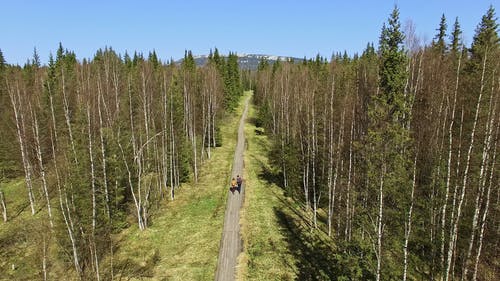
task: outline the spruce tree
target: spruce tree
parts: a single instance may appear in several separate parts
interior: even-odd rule
[[[160,64],[160,62],[154,49],[153,51],[149,53],[148,59],[153,65],[154,69],[157,69]]]
[[[444,14],[442,14],[440,22],[439,27],[437,30],[438,32],[435,37],[434,40],[433,44],[436,49],[443,54],[446,50],[447,47],[445,41],[447,27],[446,18]]]
[[[5,66],[5,62],[6,64],[1,48],[0,51],[0,71],[4,69]]]
[[[377,198],[372,204],[372,212],[376,213],[377,220],[374,234],[377,238],[375,244],[377,263],[376,280],[385,280],[395,277],[395,269],[389,267],[395,264],[386,263],[384,257],[384,248],[393,248],[399,243],[398,239],[403,236],[403,226],[405,207],[405,194],[410,185],[408,172],[409,134],[407,127],[409,115],[409,95],[405,93],[405,85],[408,74],[406,69],[407,61],[406,53],[403,47],[404,38],[399,20],[399,11],[396,6],[388,20],[388,25],[383,26],[380,39],[379,50],[379,85],[380,91],[372,97],[369,107],[369,113],[368,142],[366,151],[369,185],[373,198]],[[384,202],[400,202],[392,207],[390,213],[386,210]]]
[[[33,53],[33,57],[32,62],[33,66],[37,67],[38,69],[41,65],[40,58],[37,51],[36,47],[35,46]]]
[[[490,6],[486,14],[482,18],[481,22],[476,29],[476,32],[474,36],[472,46],[471,48],[472,58],[481,60],[484,55],[488,52],[492,52],[497,50],[499,45],[500,40],[498,34],[498,30],[499,24],[495,21],[497,20],[493,6]]]
[[[460,39],[462,32],[460,26],[460,24],[457,17],[455,20],[453,27],[453,30],[450,36],[451,41],[450,44],[450,48],[452,53],[457,53],[459,48],[459,46],[461,43],[461,37]]]

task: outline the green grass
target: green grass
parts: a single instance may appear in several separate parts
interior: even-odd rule
[[[245,153],[245,162],[246,196],[243,214],[241,219],[244,244],[244,252],[240,260],[243,264],[242,268],[239,273],[239,280],[292,280],[297,278],[296,258],[290,251],[286,235],[280,222],[278,211],[286,210],[294,203],[285,197],[281,188],[265,179],[266,170],[270,169],[267,157],[268,149],[270,145],[266,135],[256,133],[257,127],[251,122],[247,122],[245,129],[245,135],[247,139],[247,149]],[[256,116],[256,110],[252,105],[249,109],[249,121],[253,120]]]
[[[53,250],[55,245],[50,243],[50,231],[48,228],[46,208],[41,209],[44,205],[43,197],[37,193],[39,184],[34,182],[37,212],[33,217],[31,211],[27,197],[27,191],[24,178],[0,183],[0,189],[4,192],[6,207],[7,205],[8,223],[0,222],[0,280],[32,280],[34,276],[38,276],[42,277],[42,245],[46,245],[47,252]]]
[[[244,251],[240,258],[241,267],[238,273],[238,280],[330,280],[338,271],[335,245],[322,229],[326,227],[323,223],[319,221],[319,229],[313,231],[310,214],[306,213],[300,203],[284,195],[284,190],[276,184],[280,181],[278,176],[269,163],[268,152],[271,145],[267,136],[263,133],[263,129],[255,127],[256,109],[252,106],[249,110],[249,121],[244,129],[247,140],[247,149],[245,153],[246,196],[243,214],[241,218]]]
[[[235,112],[221,123],[221,129],[223,145],[215,149],[211,159],[205,162],[201,168],[198,183],[191,182],[182,185],[176,194],[175,200],[165,203],[159,212],[152,220],[152,224],[149,228],[142,232],[135,226],[129,228],[116,237],[119,241],[119,249],[115,254],[114,261],[115,275],[134,279],[147,280],[213,280],[216,269],[219,247],[223,226],[224,215],[228,191],[227,187],[230,175],[234,153],[239,118],[243,110],[244,101],[251,93],[246,93]]]

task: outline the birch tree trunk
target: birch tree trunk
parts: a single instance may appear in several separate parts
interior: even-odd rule
[[[445,274],[445,280],[448,281],[449,277],[450,269],[452,265],[452,260],[453,252],[456,242],[457,238],[458,226],[460,220],[463,202],[464,202],[465,194],[468,180],[468,176],[470,165],[470,160],[472,152],[474,146],[475,134],[478,118],[480,110],[480,106],[484,89],[484,81],[486,66],[487,53],[485,53],[482,68],[481,83],[479,95],[477,100],[476,107],[475,115],[472,128],[470,145],[469,145],[465,167],[464,171],[463,180],[459,203],[458,202],[457,214],[456,218],[453,224],[453,229],[449,245],[447,266]]]
[[[5,201],[4,193],[0,190],[0,204],[2,205],[2,209],[3,221],[6,222],[8,221],[7,213],[7,209]]]
[[[467,279],[468,269],[468,262],[470,258],[475,239],[475,235],[477,230],[478,222],[482,200],[484,196],[484,191],[486,183],[486,174],[487,172],[493,134],[493,128],[494,122],[496,118],[496,100],[493,110],[492,107],[494,97],[493,90],[490,98],[488,114],[487,120],[489,120],[486,125],[486,133],[484,137],[483,145],[483,149],[481,157],[481,162],[479,176],[478,181],[479,179],[478,190],[476,196],[474,212],[471,229],[471,236],[465,260],[464,261],[462,276],[462,280]]]
[[[333,169],[334,147],[334,140],[333,133],[334,129],[333,122],[333,98],[335,91],[335,77],[336,76],[332,75],[332,80],[330,97],[329,102],[330,111],[329,122],[329,142],[328,173],[327,177],[328,193],[328,236],[331,236],[331,231],[333,212],[333,207],[334,203],[332,199],[333,199]]]
[[[40,174],[42,181],[42,188],[45,196],[48,212],[49,222],[52,229],[54,226],[53,222],[51,205],[50,200],[45,170],[45,167],[42,155],[42,150],[40,142],[38,121],[37,118],[36,113],[34,113],[30,102],[29,105],[33,121],[33,128],[35,139],[35,148],[40,169]]]
[[[383,226],[383,222],[384,196],[383,191],[384,181],[386,170],[385,161],[383,160],[380,180],[379,191],[379,208],[377,222],[377,250],[376,254],[377,260],[376,281],[380,281],[381,275],[380,277],[381,272],[382,260],[382,246]]]
[[[32,178],[31,169],[31,165],[28,158],[26,149],[24,129],[24,119],[23,114],[21,110],[21,102],[19,90],[19,86],[17,83],[15,90],[10,87],[8,82],[6,80],[7,88],[13,109],[15,118],[17,136],[19,141],[22,160],[24,170],[25,174],[25,182],[27,187],[29,200],[32,214],[33,216],[35,213],[35,199],[33,195]]]
[[[481,224],[479,236],[479,240],[476,254],[474,266],[474,270],[472,280],[475,281],[477,280],[478,266],[483,244],[484,233],[487,220],[487,216],[489,211],[490,199],[491,192],[493,184],[493,178],[495,170],[496,158],[497,149],[498,145],[498,139],[500,128],[499,123],[500,125],[500,120],[497,120],[496,135],[495,139],[494,150],[492,156],[491,166],[489,178],[489,183],[486,197],[486,201],[483,213],[481,220]]]
[[[58,168],[56,154],[56,148],[55,150],[57,140],[55,132],[55,128],[54,131],[54,138],[51,134],[51,139],[53,158],[54,171],[56,176],[56,184],[58,191],[60,207],[61,213],[63,217],[70,242],[71,242],[73,258],[73,262],[75,269],[78,275],[81,280],[82,274],[82,270],[79,263],[79,259],[75,236],[74,235],[74,228],[72,223],[70,223],[69,219],[69,208],[67,204],[67,196],[65,196],[66,208],[64,205],[63,194],[61,184],[62,186]],[[55,119],[53,119],[53,128],[57,127],[56,126]],[[51,110],[53,110],[53,104],[51,104]]]
[[[346,241],[351,241],[351,218],[352,214],[350,211],[350,195],[351,191],[350,191],[352,175],[352,153],[353,155],[352,147],[354,130],[355,118],[355,106],[353,106],[350,135],[349,144],[349,160],[348,175],[346,195],[346,220],[345,233],[344,233]]]
[[[87,104],[87,111],[86,109],[87,116],[88,142],[88,146],[90,165],[91,178],[92,198],[92,229],[93,233],[95,232],[97,216],[96,195],[96,183],[95,168],[93,156],[93,146],[91,128],[90,105],[88,101]]]
[[[171,200],[174,200],[175,196],[175,189],[177,181],[176,180],[177,176],[176,167],[176,159],[175,161],[176,155],[175,136],[174,127],[174,123],[173,112],[174,108],[173,97],[173,93],[174,92],[170,91],[170,124],[169,128],[170,134],[170,172],[171,196]]]
[[[95,262],[95,267],[96,279],[99,281],[100,279],[99,264],[97,250],[95,243],[95,233],[97,221],[97,203],[96,192],[97,194],[96,186],[95,163],[94,165],[93,148],[91,125],[92,126],[91,120],[90,107],[90,103],[91,102],[87,101],[87,110],[88,139],[89,143],[88,144],[90,164],[91,177],[92,197],[92,231],[91,244],[94,262]]]
[[[416,184],[416,177],[417,159],[417,155],[415,155],[414,163],[413,168],[413,179],[411,192],[410,205],[408,212],[407,223],[406,221],[405,228],[405,237],[403,250],[404,252],[404,262],[403,277],[403,281],[406,281],[407,277],[408,259],[408,244],[411,233],[412,221],[412,216],[414,201],[414,196]]]
[[[106,153],[103,130],[103,122],[101,106],[101,101],[105,104],[104,98],[102,95],[102,90],[98,79],[98,105],[99,127],[99,132],[101,149],[103,181],[105,200],[106,214],[107,212],[108,219],[111,219],[111,216],[109,204],[109,194],[108,187],[107,172]]]
[[[65,70],[61,69],[62,92],[63,94],[63,106],[66,123],[68,130],[69,137],[72,150],[75,162],[76,163],[78,163],[74,140],[73,136],[71,123],[70,116],[69,105],[68,98],[66,92],[64,71]]]
[[[142,219],[141,208],[141,203],[140,199],[136,194],[132,180],[132,172],[130,168],[126,159],[122,144],[121,144],[119,135],[121,134],[118,131],[118,143],[127,172],[128,178],[128,182],[131,189],[131,192],[134,203],[136,209],[136,213],[138,222],[138,226],[141,231],[145,229],[145,227]],[[129,96],[129,115],[131,130],[131,140],[133,148],[134,155],[134,159],[138,164],[140,170],[141,170],[140,159],[138,161],[137,153],[136,142],[134,130],[134,126],[132,108],[133,104],[132,104],[130,77],[128,82],[129,86],[128,94]],[[140,184],[141,178],[140,178],[142,170],[138,172],[138,184]],[[139,195],[140,197],[140,188],[139,190]]]
[[[453,131],[457,100],[457,96],[459,84],[461,59],[462,57],[462,52],[459,52],[458,66],[457,67],[454,93],[452,109],[450,123],[448,130],[448,150],[447,171],[446,184],[445,197],[442,209],[441,222],[441,269],[444,269],[445,247],[445,236],[446,216],[447,204],[448,200],[451,181],[451,165],[452,157],[453,135]],[[442,281],[445,274],[441,274],[440,280]]]
[[[67,195],[63,196],[61,180],[59,172],[58,164],[58,160],[56,156],[56,150],[58,138],[53,99],[53,96],[50,88],[50,84],[48,84],[50,106],[52,121],[52,133],[50,136],[51,142],[54,171],[56,178],[56,185],[58,190],[60,210],[64,220],[69,239],[71,243],[73,259],[73,264],[78,275],[81,281],[82,275],[82,270],[80,266],[78,253],[76,239],[74,235],[74,231],[73,224],[68,220],[69,214],[69,209],[67,204],[65,208],[63,198],[65,197],[67,203]]]

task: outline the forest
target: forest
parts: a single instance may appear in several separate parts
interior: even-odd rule
[[[462,43],[460,24],[457,18],[449,30],[447,20],[443,14],[432,43],[425,46],[416,35],[412,23],[402,28],[397,7],[382,28],[377,51],[370,43],[361,55],[337,54],[329,61],[319,56],[300,63],[289,61],[270,64],[263,60],[256,74],[255,101],[260,109],[259,124],[265,128],[272,140],[271,160],[278,171],[280,182],[287,195],[303,203],[314,231],[323,231],[334,240],[339,255],[335,262],[341,265],[338,280],[496,280],[499,276],[499,170],[496,158],[499,145],[500,105],[499,47],[498,26],[494,10],[491,6],[477,27],[471,47]]]
[[[494,280],[500,277],[500,208],[499,167],[496,161],[500,127],[500,41],[495,10],[491,5],[478,24],[470,47],[463,42],[459,18],[451,23],[443,14],[431,43],[426,43],[416,35],[415,27],[410,21],[402,27],[397,6],[382,27],[377,48],[369,42],[362,54],[335,53],[330,59],[319,56],[301,61],[261,61],[256,72],[239,69],[236,52],[223,57],[215,48],[206,65],[197,66],[191,52],[187,50],[181,63],[162,62],[154,52],[118,55],[111,47],[98,50],[92,58],[77,60],[75,53],[60,45],[54,57],[51,53],[48,65],[42,65],[37,50],[23,66],[7,64],[0,50],[0,202],[5,226],[23,212],[36,216],[37,226],[31,235],[37,238],[40,272],[31,278],[46,280],[50,265],[56,261],[81,280],[112,280],[113,264],[105,263],[117,248],[113,235],[131,227],[146,231],[165,201],[174,201],[181,183],[198,181],[201,167],[223,143],[220,128],[225,116],[234,112],[245,90],[253,90],[253,102],[258,114],[254,121],[270,141],[271,146],[268,157],[272,167],[271,176],[291,200],[300,206],[309,227],[298,233],[323,233],[328,239],[313,242],[328,245],[332,252],[318,251],[315,255],[331,257],[329,266],[335,267],[335,276],[319,271],[308,276],[307,280]],[[23,198],[23,206],[12,209],[5,189],[16,180],[21,182],[14,192]],[[16,238],[14,233],[0,232],[0,255]],[[9,269],[10,264],[0,264],[0,276]]]
[[[60,44],[54,59],[51,54],[48,66],[41,66],[36,48],[32,57],[23,67],[7,65],[2,60],[0,86],[1,130],[3,137],[0,143],[0,174],[3,182],[19,177],[24,177],[25,188],[16,192],[26,194],[26,207],[33,215],[41,213],[42,232],[51,230],[46,239],[55,239],[59,247],[59,258],[72,265],[78,277],[100,280],[100,260],[114,250],[111,235],[129,226],[128,216],[133,216],[139,230],[147,229],[151,215],[163,200],[174,200],[176,191],[181,183],[191,179],[197,181],[199,167],[206,159],[210,159],[212,149],[222,145],[219,129],[219,122],[225,111],[231,111],[242,94],[239,70],[234,53],[226,58],[220,57],[217,49],[210,56],[210,62],[204,68],[197,68],[191,52],[186,52],[182,65],[178,66],[173,62],[162,64],[153,50],[146,59],[142,54],[120,56],[110,48],[99,50],[91,60],[77,61],[74,53],[63,48]],[[16,210],[9,210],[8,200],[1,191],[3,219],[6,223]],[[44,239],[43,274],[46,275],[47,244]]]

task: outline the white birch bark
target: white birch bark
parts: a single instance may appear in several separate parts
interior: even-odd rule
[[[68,206],[64,207],[63,195],[61,185],[61,181],[58,168],[56,155],[55,150],[57,138],[55,140],[51,134],[51,139],[53,158],[54,170],[56,177],[56,184],[58,191],[60,207],[61,213],[63,217],[70,242],[71,242],[73,258],[73,262],[76,271],[81,280],[81,275],[82,273],[81,268],[79,263],[79,259],[78,252],[76,244],[76,240],[74,236],[74,229],[68,218],[69,214],[66,213],[70,211],[69,210]],[[53,128],[57,127],[56,126],[55,119],[53,119]],[[53,110],[53,106],[51,103],[51,110]],[[56,135],[54,131],[54,138]],[[67,196],[66,198],[66,205],[67,203]]]
[[[47,243],[45,235],[42,234],[42,271],[44,279],[44,281],[48,280],[47,279],[48,272],[47,269]]]
[[[413,178],[411,191],[410,206],[408,212],[407,223],[406,221],[405,228],[405,237],[403,250],[404,254],[404,262],[403,277],[403,281],[406,281],[407,277],[408,259],[408,247],[409,239],[411,234],[412,220],[412,216],[414,201],[414,196],[416,184],[416,173],[417,159],[417,155],[415,155],[414,163],[413,168]]]
[[[86,109],[87,117],[88,141],[88,145],[90,165],[91,178],[92,198],[92,230],[94,233],[96,226],[97,213],[96,198],[96,183],[95,168],[93,156],[93,146],[91,128],[90,105],[87,101],[87,111]]]
[[[46,176],[45,167],[42,154],[42,150],[40,142],[39,131],[38,121],[35,113],[32,108],[31,103],[29,103],[30,111],[32,116],[33,122],[33,131],[35,138],[35,148],[40,169],[40,174],[42,181],[42,189],[44,193],[46,201],[50,226],[53,228],[54,227],[52,215],[52,211],[49,194]]]
[[[383,225],[383,218],[384,198],[383,191],[384,181],[386,170],[385,161],[383,160],[380,180],[379,191],[379,206],[377,222],[377,247],[376,251],[377,263],[376,277],[376,281],[380,281],[381,276],[382,256],[382,247]]]
[[[66,94],[64,70],[62,68],[61,70],[62,91],[63,95],[63,106],[66,124],[68,128],[68,132],[71,146],[75,162],[76,163],[78,163],[74,140],[73,136],[71,123],[70,116],[69,104],[67,94]]]
[[[106,212],[109,220],[111,217],[109,203],[109,195],[107,175],[106,149],[105,148],[103,128],[104,128],[102,114],[101,106],[101,102],[105,103],[102,94],[102,90],[98,79],[98,105],[99,127],[99,133],[101,150],[103,179],[104,192],[105,196],[105,200]]]
[[[441,268],[444,269],[445,247],[445,236],[446,216],[449,193],[451,181],[451,165],[452,157],[453,135],[453,131],[454,123],[456,108],[457,97],[459,82],[459,78],[462,55],[462,52],[459,52],[458,66],[457,67],[453,102],[450,123],[448,130],[448,150],[447,171],[446,184],[445,197],[442,209],[441,222]],[[442,281],[445,274],[441,274],[440,280]]]
[[[0,190],[0,203],[2,207],[2,211],[3,221],[6,222],[8,221],[7,213],[7,209],[5,201],[4,193]]]
[[[483,143],[483,150],[481,156],[481,162],[479,176],[478,181],[479,179],[478,190],[476,196],[474,212],[471,229],[471,237],[469,241],[469,245],[463,267],[462,280],[467,279],[468,269],[468,262],[470,258],[475,239],[475,238],[482,201],[484,195],[484,191],[486,184],[486,176],[490,154],[492,140],[493,134],[493,128],[494,122],[496,118],[495,114],[496,112],[496,101],[494,107],[492,111],[492,105],[494,100],[493,95],[494,97],[493,90],[490,98],[488,114],[487,120],[489,120],[486,125],[486,132]]]
[[[346,222],[345,233],[344,233],[346,241],[351,241],[351,222],[350,203],[350,190],[352,175],[352,153],[353,155],[352,147],[354,131],[355,119],[355,106],[353,106],[351,125],[349,144],[349,160],[348,175],[346,195]]]
[[[458,226],[460,220],[462,208],[465,196],[468,179],[468,175],[470,166],[470,160],[472,152],[474,146],[475,134],[479,114],[480,110],[480,106],[484,89],[484,81],[487,57],[486,52],[483,62],[482,67],[481,84],[478,99],[476,104],[476,108],[474,120],[472,128],[470,145],[469,145],[466,162],[464,170],[462,187],[460,195],[460,198],[457,209],[457,215],[455,220],[453,223],[452,235],[451,235],[449,244],[447,266],[445,273],[445,280],[448,281],[449,279],[450,269],[452,265],[452,260],[454,249],[456,242],[457,238]]]
[[[24,129],[24,118],[21,109],[21,103],[19,89],[19,85],[17,85],[16,90],[12,89],[9,85],[8,81],[6,81],[8,93],[13,107],[16,126],[16,130],[18,139],[20,146],[22,161],[25,174],[25,182],[27,187],[29,200],[32,214],[33,216],[35,213],[35,199],[33,193],[32,176],[31,165],[28,158],[26,149]]]
[[[334,140],[333,133],[334,129],[333,122],[333,99],[335,91],[335,77],[336,76],[332,75],[332,80],[330,97],[329,102],[330,109],[329,124],[329,154],[327,182],[328,188],[328,218],[328,236],[331,236],[332,221],[333,213],[333,191],[332,193],[333,185],[333,169],[334,147]]]
[[[89,144],[88,144],[91,173],[92,200],[92,239],[90,247],[92,247],[91,252],[94,260],[96,279],[99,281],[100,279],[99,264],[97,251],[95,243],[95,232],[97,220],[97,203],[96,192],[97,194],[96,185],[95,166],[93,154],[93,147],[91,126],[91,122],[90,105],[89,101],[87,101],[87,116],[88,134],[88,138]]]
[[[490,171],[488,188],[486,196],[486,201],[481,221],[480,231],[479,236],[479,240],[476,253],[473,275],[472,280],[475,281],[477,280],[478,269],[479,261],[481,254],[483,243],[484,233],[487,220],[487,216],[489,211],[490,199],[491,192],[493,184],[493,178],[495,170],[496,160],[496,156],[498,144],[498,138],[500,126],[500,120],[497,120],[496,134],[493,154],[492,155],[491,167]]]

